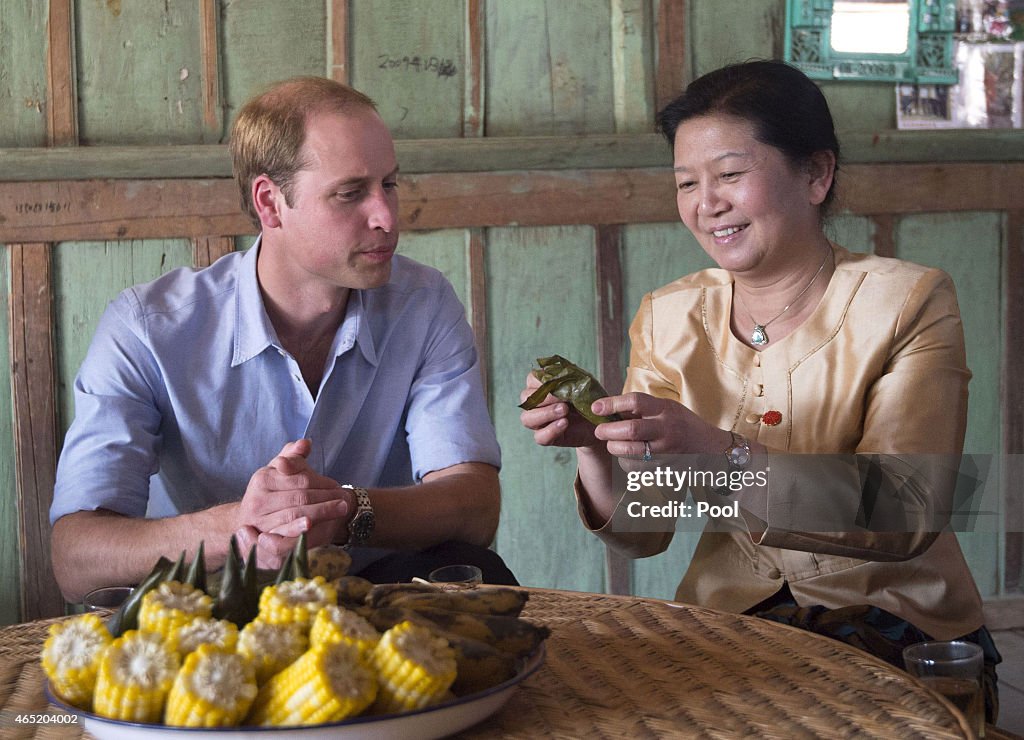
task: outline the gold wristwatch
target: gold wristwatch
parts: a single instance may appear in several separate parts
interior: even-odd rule
[[[357,506],[355,514],[348,524],[349,537],[346,546],[358,546],[365,545],[371,537],[375,527],[375,515],[367,489],[346,484],[341,487],[354,491]]]

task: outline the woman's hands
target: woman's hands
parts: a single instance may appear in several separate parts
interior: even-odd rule
[[[556,446],[580,448],[600,446],[601,443],[594,434],[595,426],[578,414],[570,414],[570,404],[550,395],[535,409],[522,411],[520,416],[522,425],[533,432],[535,442],[542,446]],[[520,401],[525,401],[542,383],[530,373],[527,377],[526,388],[521,392]]]
[[[637,392],[601,398],[592,405],[592,410],[599,415],[619,414],[624,419],[595,426],[578,415],[571,413],[569,404],[551,396],[535,409],[521,412],[521,424],[533,432],[535,442],[539,445],[597,449],[604,448],[611,456],[640,458],[645,454],[645,441],[653,454],[693,454],[717,452],[726,447],[728,434],[707,423],[680,403]],[[526,388],[520,395],[524,401],[541,383],[530,374],[527,378]]]
[[[646,452],[645,441],[652,454],[693,454],[710,453],[724,449],[726,441],[716,446],[716,435],[725,435],[723,431],[707,423],[693,412],[678,402],[638,392],[598,399],[592,406],[594,412],[603,415],[618,414],[623,417],[622,421],[603,423],[594,429],[595,438],[605,441],[608,452],[615,457],[642,457]]]

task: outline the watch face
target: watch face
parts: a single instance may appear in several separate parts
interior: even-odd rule
[[[371,511],[363,511],[356,516],[350,523],[349,527],[350,533],[350,540],[359,543],[365,542],[369,538],[373,531],[375,523],[375,514]]]
[[[750,452],[748,448],[741,446],[737,446],[730,449],[728,453],[728,459],[731,465],[738,467],[746,465],[750,460]]]

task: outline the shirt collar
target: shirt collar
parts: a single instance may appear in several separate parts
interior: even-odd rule
[[[257,278],[257,260],[262,238],[260,235],[242,258],[237,273],[234,309],[235,339],[232,366],[237,366],[257,356],[269,348],[282,349],[281,344],[266,312]],[[363,355],[370,364],[376,366],[378,361],[375,345],[367,316],[367,299],[362,290],[351,290],[345,317],[336,334],[332,347],[332,355],[336,357],[352,347],[353,342],[358,345]]]
[[[237,366],[260,354],[269,347],[279,347],[280,344],[265,309],[258,283],[256,266],[261,240],[261,235],[242,258],[237,271],[234,310],[235,332],[235,343],[231,366]]]
[[[360,349],[367,362],[376,367],[378,363],[378,359],[368,316],[368,302],[369,298],[366,291],[352,289],[350,292],[345,317],[336,335],[332,349],[332,354],[336,357],[342,354],[352,346],[353,339]]]

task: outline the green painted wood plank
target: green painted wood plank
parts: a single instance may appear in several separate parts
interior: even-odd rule
[[[396,149],[403,173],[490,171],[534,169],[548,170],[671,166],[671,154],[662,136],[653,134],[604,135],[593,134],[585,136],[500,136],[472,139],[441,139],[397,140]],[[226,145],[179,145],[175,146],[115,146],[64,148],[0,148],[0,181],[215,177],[231,177],[231,163]],[[1024,130],[960,131],[840,132],[844,163],[899,162],[1007,162],[1024,160]]]
[[[654,24],[649,0],[610,0],[611,13],[612,57],[616,132],[624,133],[631,132],[644,133],[654,130],[654,80],[653,67],[655,48],[653,28]]]
[[[598,368],[595,317],[593,230],[588,227],[557,227],[549,228],[497,228],[488,230],[486,258],[492,409],[503,457],[502,471],[503,509],[495,547],[523,585],[595,591],[603,591],[604,546],[579,522],[572,487],[576,468],[575,455],[570,449],[538,447],[520,423],[519,393],[536,358],[559,353],[587,367]]]
[[[825,228],[826,235],[835,243],[852,251],[866,253],[873,253],[873,244],[874,226],[870,218],[845,214],[841,214],[832,217],[827,220]]]
[[[20,618],[20,584],[18,532],[18,511],[17,507],[13,411],[11,394],[10,351],[10,329],[8,320],[0,321],[0,388],[9,389],[0,394],[0,494],[0,582],[5,585],[0,591],[0,626],[18,622]],[[7,317],[9,306],[9,253],[6,245],[0,245],[0,315]]]
[[[754,58],[781,58],[786,0],[690,0],[690,38],[693,51],[693,68],[695,78],[726,64],[741,62]]]
[[[83,145],[203,143],[203,120],[199,15],[197,0],[166,0],[160,3],[120,2],[116,3],[80,2],[75,4],[76,14],[80,135]]]
[[[686,227],[680,222],[673,223],[625,225],[623,229],[623,270],[624,292],[623,297],[627,329],[645,294],[680,277],[715,265]],[[628,360],[628,345],[624,351],[624,357]]]
[[[661,224],[628,225],[623,228],[623,302],[626,315],[625,327],[627,331],[644,295],[674,279],[715,265],[681,222]],[[633,594],[668,599],[674,598],[676,588],[689,563],[699,537],[699,532],[679,531],[675,536],[668,550],[656,556],[633,561]],[[626,335],[622,353],[624,363],[628,363],[629,341]]]
[[[35,0],[5,0],[0,6],[0,108],[3,112],[3,123],[0,127],[0,146],[44,146],[47,139],[46,108],[47,86],[46,60],[48,3]]]
[[[352,85],[376,100],[382,116],[398,138],[457,137],[462,133],[463,93],[466,79],[465,0],[433,0],[429,3],[412,0],[392,0],[388,3],[370,2],[351,3],[350,27],[359,31],[350,35],[351,52],[350,57]]]
[[[54,278],[56,334],[56,354],[58,383],[57,396],[58,427],[61,439],[73,417],[73,381],[90,343],[97,324],[108,303],[124,288],[153,279],[175,267],[192,265],[192,246],[188,240],[167,239],[114,242],[69,242],[58,244],[54,251]]]
[[[610,10],[608,0],[518,0],[487,4],[486,131],[488,135],[526,135],[608,133],[615,131],[610,30]]]
[[[243,2],[222,0],[221,21],[222,86],[228,121],[225,130],[225,140],[237,112],[248,99],[275,81],[301,75],[326,75],[326,51],[329,40],[326,17],[325,0],[291,0],[287,3],[276,0],[247,0]]]
[[[840,82],[825,82],[820,84],[828,102],[837,129],[848,130],[881,131],[896,128],[895,108],[896,102],[895,83],[873,82],[858,82],[846,80]]]
[[[408,232],[401,235],[399,246],[399,252],[422,263],[440,270],[452,284],[459,299],[467,309],[467,319],[470,315],[470,280],[467,249],[467,231],[454,229],[425,232]]]
[[[1003,217],[994,213],[966,213],[957,215],[931,214],[902,218],[898,228],[897,256],[919,263],[939,267],[950,274],[956,285],[964,328],[968,363],[973,375],[969,388],[970,394],[965,452],[996,455],[1001,451],[1000,360],[1002,353],[1002,325],[1001,254],[1003,239]],[[1000,552],[997,523],[987,519],[978,523],[978,532],[957,534],[982,596],[998,594]],[[998,491],[998,474],[994,472],[988,489],[995,495]],[[993,508],[999,505],[1001,495],[986,496]]]

